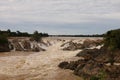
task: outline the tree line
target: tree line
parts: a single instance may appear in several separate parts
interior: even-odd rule
[[[33,35],[35,32],[39,33],[37,35],[41,37],[48,37],[49,36],[48,33],[40,33],[37,31],[36,30],[33,34],[31,34],[27,32],[22,32],[18,31],[14,32],[9,29],[5,31],[0,30],[0,35],[3,35],[7,37],[29,37],[33,36]]]
[[[60,37],[103,37],[105,35],[103,34],[95,34],[93,35],[51,35],[49,36]]]

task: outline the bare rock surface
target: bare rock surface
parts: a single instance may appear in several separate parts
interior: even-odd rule
[[[74,74],[75,74],[82,77],[86,78],[86,80],[91,80],[93,78],[97,78],[94,80],[98,79],[97,80],[101,79],[99,80],[103,79],[102,78],[106,80],[118,80],[120,79],[119,75],[120,77],[120,62],[119,64],[120,55],[119,57],[120,52],[119,50],[115,52],[113,53],[115,54],[110,55],[110,53],[108,49],[107,51],[105,47],[100,48],[102,49],[90,49],[84,50],[78,53],[77,55],[78,57],[82,57],[85,59],[81,59],[74,61],[69,61],[71,62],[67,61],[69,62],[65,61],[61,62],[58,66],[63,69],[68,69],[73,70]],[[109,64],[113,62],[114,62],[113,64]]]
[[[82,44],[71,41],[67,42],[61,45],[62,48],[63,46],[63,50],[68,50],[72,51],[77,50],[82,48]]]
[[[72,51],[82,49],[95,48],[97,47],[98,48],[102,46],[102,44],[103,40],[99,39],[95,40],[90,39],[86,39],[82,41],[80,39],[80,42],[75,40],[68,41],[62,44],[61,46],[63,50],[68,50]]]

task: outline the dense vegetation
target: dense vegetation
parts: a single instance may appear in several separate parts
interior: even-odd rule
[[[104,41],[105,48],[106,46],[109,51],[110,51],[109,56],[110,54],[109,61],[112,66],[113,65],[115,61],[114,58],[115,60],[115,52],[118,50],[120,50],[120,29],[116,29],[118,30],[113,30],[109,31],[105,34]]]
[[[6,31],[1,31],[0,29],[0,34],[5,35],[9,37],[29,37],[33,36],[34,33],[32,34],[25,32],[21,32],[19,31],[13,32],[9,29]],[[103,37],[104,34],[96,34],[92,35],[50,35],[50,36],[59,37]],[[49,35],[46,33],[37,33],[41,36],[44,37],[48,37]]]
[[[0,44],[4,44],[9,42],[8,41],[7,37],[3,36],[5,35],[0,35]]]
[[[106,33],[104,38],[105,46],[106,47],[110,50],[113,51],[119,49],[120,49],[120,29],[116,29],[118,30],[113,30],[109,31]]]
[[[25,32],[15,31],[17,32],[12,32],[12,31],[8,29],[7,31],[1,31],[0,29],[0,34],[3,35],[7,36],[8,37],[30,37],[34,34],[32,34]],[[50,36],[46,33],[37,33],[42,37],[47,37]]]
[[[1,35],[0,33],[0,52],[6,52],[10,51],[9,47],[9,43],[7,37],[5,35]]]
[[[7,31],[0,31],[0,52],[7,52],[10,51],[10,47],[13,47],[13,45],[11,45],[11,42],[8,41],[8,39],[9,37],[29,37],[30,38],[30,40],[32,40],[38,42],[41,41],[41,39],[42,37],[48,37],[49,35],[47,33],[40,33],[38,31],[36,31],[33,34],[30,34],[26,32],[20,32],[21,31],[11,32],[11,30],[7,30]],[[36,49],[38,50],[37,48],[35,48],[35,51]],[[22,50],[22,49],[19,49],[19,50]],[[26,43],[27,44],[27,43]],[[28,44],[29,44],[29,43]],[[10,44],[10,45],[9,44]]]
[[[38,31],[35,31],[32,36],[31,39],[37,41],[37,42],[41,41],[42,35],[43,34],[39,34]]]

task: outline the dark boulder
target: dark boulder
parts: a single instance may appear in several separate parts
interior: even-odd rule
[[[67,69],[74,70],[75,70],[80,63],[78,62],[80,61],[70,61],[68,65],[67,64]]]
[[[58,66],[61,68],[65,69],[76,70],[77,67],[81,65],[81,68],[84,64],[85,66],[86,61],[84,60],[79,59],[81,60],[67,62],[61,62]]]
[[[57,66],[63,69],[67,69],[67,67],[69,63],[67,62],[62,62]]]
[[[75,61],[70,61],[69,65],[68,66],[67,65],[68,69],[72,70],[76,70],[79,66],[79,68],[82,67],[80,68],[85,67],[83,66],[87,63],[86,62],[85,60],[80,60],[82,59]]]
[[[85,58],[85,59],[89,60],[93,58],[94,58],[100,54],[99,50],[97,49],[86,49],[82,51],[77,54],[76,56]]]

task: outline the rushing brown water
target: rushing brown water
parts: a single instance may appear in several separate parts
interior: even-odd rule
[[[67,60],[75,60],[79,58],[75,57],[74,56],[80,51],[65,51],[61,50],[60,45],[63,43],[61,42],[56,40],[52,40],[52,46],[48,47],[46,51],[42,52],[35,53],[31,52],[15,52],[1,53],[0,56],[0,80],[83,80],[79,77],[74,75],[72,71],[68,70],[63,70],[58,67],[58,64],[63,61]]]

